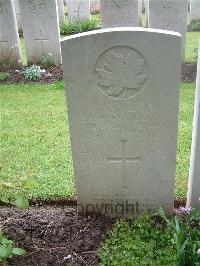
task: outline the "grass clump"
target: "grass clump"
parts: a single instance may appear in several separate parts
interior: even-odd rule
[[[72,23],[68,23],[61,25],[60,30],[60,34],[63,35],[71,35],[83,32],[95,30],[100,28],[98,20],[94,19],[91,20],[82,22]]]
[[[5,81],[9,79],[10,75],[11,74],[7,73],[1,72],[0,75],[0,81]]]

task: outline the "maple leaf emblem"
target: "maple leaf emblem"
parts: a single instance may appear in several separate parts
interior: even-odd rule
[[[146,69],[146,63],[143,57],[129,47],[126,51],[121,53],[111,49],[104,55],[103,62],[99,65],[102,65],[102,68],[96,67],[95,73],[97,78],[97,84],[107,95],[112,96],[116,98],[126,98],[134,95],[142,86],[148,77]]]
[[[118,7],[120,8],[127,5],[128,1],[129,0],[113,0],[114,4]]]
[[[175,6],[176,5],[176,1],[174,0],[162,0],[162,2],[161,3],[164,8],[169,9]]]

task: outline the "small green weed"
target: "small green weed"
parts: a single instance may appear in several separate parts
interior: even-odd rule
[[[8,182],[0,181],[0,201],[4,203],[13,205],[20,209],[25,209],[29,207],[29,197],[31,196],[30,191],[37,187],[37,184],[33,178],[29,177],[26,178],[22,177],[16,177],[12,183]]]
[[[0,228],[0,262],[2,266],[4,266],[8,265],[7,263],[7,259],[11,259],[15,256],[25,255],[26,253],[26,251],[25,250],[21,248],[15,247],[14,241],[10,240],[5,237]]]
[[[11,74],[7,73],[2,72],[1,74],[0,72],[0,81],[5,81],[9,79],[10,75]]]
[[[44,74],[45,70],[41,70],[40,66],[34,65],[31,66],[26,68],[25,71],[22,72],[25,74],[25,79],[28,79],[29,81],[33,81],[38,79],[41,78],[43,72]]]
[[[49,51],[49,53],[42,56],[42,65],[45,66],[50,67],[56,64],[55,63],[55,62],[53,57],[51,53]]]

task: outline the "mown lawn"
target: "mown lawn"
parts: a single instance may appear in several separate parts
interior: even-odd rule
[[[71,155],[70,140],[66,113],[67,113],[64,95],[63,84],[64,83],[60,82],[52,85],[31,84],[27,85],[8,85],[0,87],[1,93],[1,111],[2,115],[1,130],[1,180],[10,181],[20,177],[35,178],[38,184],[37,188],[33,189],[32,193],[32,197],[46,199],[55,199],[67,197],[71,197],[75,195],[74,179]],[[192,126],[194,91],[194,83],[188,84],[181,84],[180,97],[180,107],[179,130],[176,183],[176,195],[181,196],[185,196],[186,194],[190,152]]]
[[[70,144],[66,113],[66,107],[62,83],[58,83],[53,85],[27,85],[1,86],[1,95],[2,101],[1,106],[2,110],[1,137],[2,145],[1,149],[2,163],[2,171],[1,175],[4,180],[13,180],[20,177],[34,177],[38,184],[38,188],[33,191],[33,197],[46,199],[55,198],[62,198],[68,196],[73,196],[75,193],[73,177],[71,154]]]

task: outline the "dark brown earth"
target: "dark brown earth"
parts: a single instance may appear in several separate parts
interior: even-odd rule
[[[28,210],[19,210],[15,208],[0,208],[0,223],[3,227],[3,231],[9,239],[14,240],[17,245],[26,249],[27,253],[25,256],[15,257],[8,265],[23,266],[40,266],[75,265],[98,265],[98,251],[100,244],[104,239],[106,235],[106,231],[112,228],[114,220],[106,219],[102,217],[99,218],[85,217],[77,215],[76,207],[52,206],[46,206],[40,207],[32,207]]]
[[[107,233],[112,227],[115,221],[104,217],[86,217],[78,215],[76,208],[76,200],[66,200],[60,201],[51,201],[47,202],[33,201],[31,202],[32,206],[27,210],[21,210],[11,207],[0,207],[0,227],[2,227],[3,231],[8,238],[14,240],[17,246],[25,248],[27,252],[26,256],[15,257],[8,265],[21,266],[46,266],[69,265],[98,265],[99,260],[98,255],[98,250]],[[176,198],[175,203],[175,207],[185,206],[185,198]]]
[[[192,82],[196,80],[197,65],[196,64],[184,63],[183,65],[182,63],[181,72],[181,81],[186,82]]]
[[[26,83],[30,83],[30,81],[26,79],[23,73],[23,72],[25,69],[25,67],[4,67],[0,66],[0,74],[1,72],[5,73],[9,73],[10,75],[9,79],[8,79],[4,81],[0,81],[0,84],[11,84],[22,83],[22,84]],[[54,65],[56,66],[46,67],[41,66],[41,69],[45,69],[46,71],[43,75],[42,73],[42,77],[36,81],[32,81],[31,83],[53,83],[57,81],[59,81],[63,79],[63,72],[62,65]]]
[[[59,81],[63,79],[63,72],[62,65],[57,65],[50,67],[46,68],[42,66],[41,65],[41,69],[45,69],[46,73],[42,75],[42,77],[36,81],[32,81],[31,83],[53,83],[57,81]],[[8,79],[4,81],[0,81],[0,84],[7,84],[26,83],[30,83],[30,81],[26,80],[24,75],[23,72],[25,68],[21,67],[4,67],[0,66],[0,72],[9,73],[10,75],[9,79]],[[181,80],[185,82],[191,82],[195,80],[196,78],[196,64],[183,63],[182,66]]]

